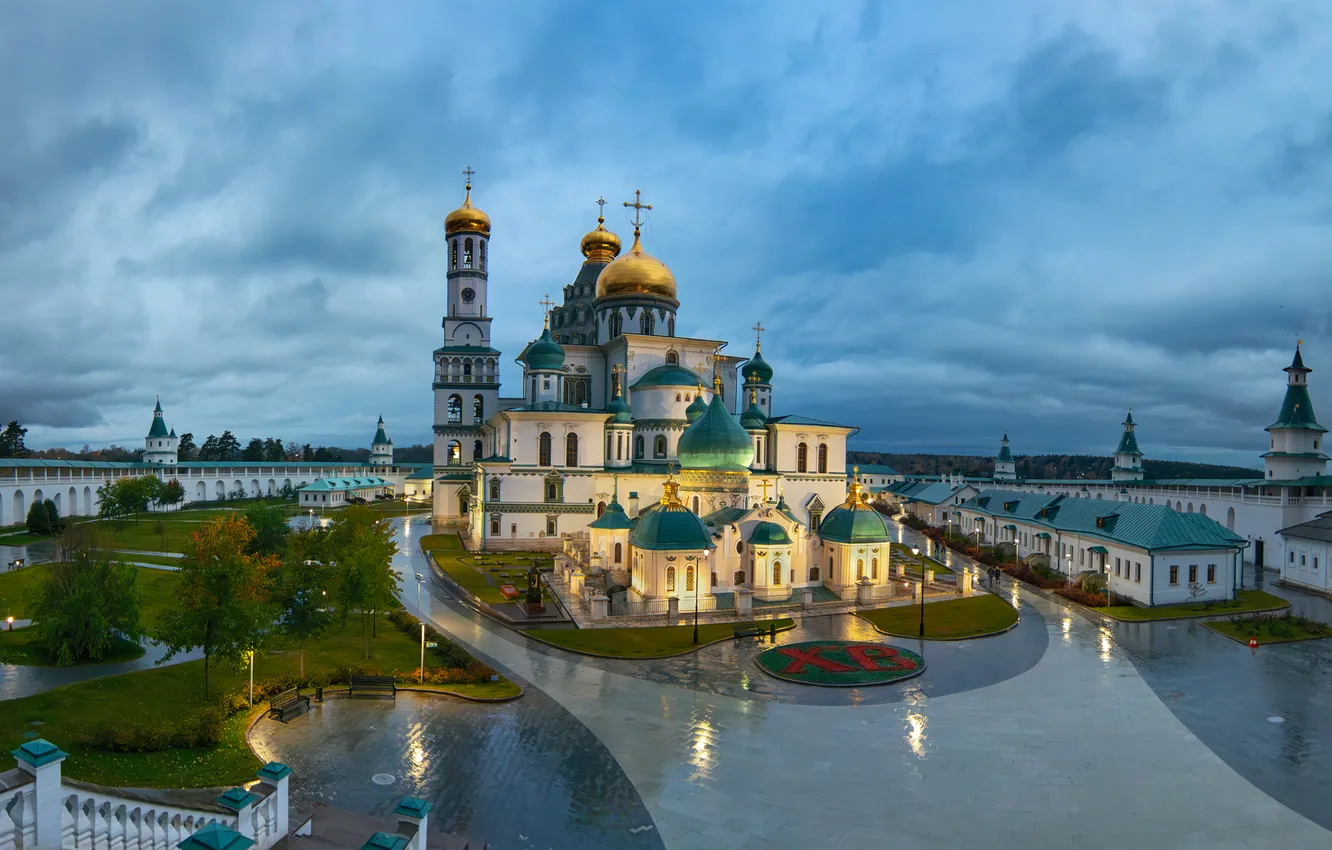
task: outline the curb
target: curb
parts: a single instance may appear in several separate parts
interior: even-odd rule
[[[1332,635],[1323,635],[1319,636],[1311,636],[1278,640],[1272,640],[1267,642],[1259,641],[1259,646],[1273,646],[1317,640],[1324,640],[1332,637]],[[1247,647],[1249,645],[1247,641],[1243,639],[1218,630],[1212,626],[1209,622],[1204,622],[1200,624],[1210,631],[1222,637],[1229,639]],[[1259,612],[1247,612],[1250,613],[1261,613]]]
[[[921,637],[917,635],[906,635],[885,631],[868,619],[862,616],[859,612],[855,612],[854,616],[860,617],[880,634],[901,639],[920,640],[935,642],[955,642],[999,636],[1015,629],[1021,622],[1020,613],[1017,620],[1007,627],[996,631],[960,637],[940,638]]]

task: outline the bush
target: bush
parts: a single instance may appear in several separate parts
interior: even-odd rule
[[[425,632],[426,642],[437,642],[436,648],[429,650],[437,660],[439,665],[446,668],[464,668],[475,661],[471,655],[459,646],[443,637],[434,629],[427,624]],[[414,638],[420,637],[420,621],[402,609],[396,609],[388,613],[388,620],[402,632]]]
[[[35,501],[31,504],[26,519],[26,526],[28,533],[36,535],[47,535],[56,533],[59,529],[59,514],[52,500]]]
[[[1089,593],[1077,587],[1068,587],[1055,590],[1056,594],[1088,607],[1105,607],[1107,602],[1105,594]]]

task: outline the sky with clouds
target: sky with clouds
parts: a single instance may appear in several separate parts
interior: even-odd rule
[[[1017,453],[1110,453],[1130,406],[1147,456],[1257,465],[1297,338],[1304,338],[1315,404],[1332,421],[1332,86],[1332,3],[1301,2],[994,2],[482,3],[14,3],[0,32],[0,351],[0,419],[26,422],[30,447],[141,443],[158,393],[177,432],[275,436],[320,444],[367,445],[381,411],[398,445],[430,439],[432,358],[445,305],[444,216],[461,201],[461,168],[476,168],[474,201],[491,215],[495,346],[513,356],[541,330],[540,298],[574,279],[599,194],[612,201],[608,226],[628,234],[620,201],[640,188],[653,207],[644,243],[678,278],[682,334],[731,340],[730,354],[752,352],[751,324],[762,319],[779,409],[860,425],[853,449],[992,453],[1006,427]],[[506,356],[508,393],[521,370]]]

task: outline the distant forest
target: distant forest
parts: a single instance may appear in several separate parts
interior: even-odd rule
[[[994,457],[939,454],[903,454],[849,451],[848,458],[851,463],[887,465],[906,475],[937,475],[957,473],[967,476],[988,477],[993,474]],[[1016,471],[1018,478],[1037,479],[1110,479],[1113,457],[1082,455],[1038,455],[1034,456],[1015,456]],[[1149,479],[1176,478],[1208,478],[1263,477],[1261,470],[1240,467],[1189,462],[1146,459],[1144,463],[1145,477]]]

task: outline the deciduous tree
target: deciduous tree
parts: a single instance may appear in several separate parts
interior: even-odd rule
[[[140,600],[135,569],[117,559],[104,531],[91,524],[75,524],[66,529],[60,543],[60,560],[48,566],[43,578],[31,591],[29,606],[35,613],[33,628],[54,663],[66,666],[85,659],[96,660],[103,658],[112,647],[117,634],[135,642],[141,637]]]
[[[392,557],[397,551],[392,524],[386,519],[378,519],[368,507],[352,506],[343,511],[332,524],[328,532],[325,557],[336,564],[334,571],[337,581],[337,600],[341,619],[345,623],[352,610],[358,611],[361,617],[363,633],[366,637],[366,656],[369,657],[369,639],[376,626],[373,615],[378,609],[393,604],[393,590],[400,576],[391,567]],[[371,618],[369,629],[366,623],[367,615]]]
[[[175,506],[180,504],[185,498],[186,492],[184,486],[176,479],[174,478],[163,485],[159,498],[162,504],[169,506]]]
[[[279,565],[276,556],[248,554],[255,533],[244,518],[231,514],[201,523],[188,542],[180,571],[181,581],[175,605],[164,614],[158,637],[168,646],[164,661],[181,652],[201,648],[204,656],[204,697],[209,697],[208,668],[222,659],[239,669],[247,653],[253,651],[271,632],[276,613],[271,598],[272,587]]]
[[[255,533],[248,549],[249,554],[270,555],[281,555],[287,548],[287,538],[291,530],[284,511],[281,507],[274,505],[255,505],[248,508],[245,513],[245,519]]]

